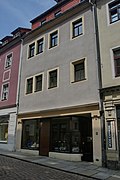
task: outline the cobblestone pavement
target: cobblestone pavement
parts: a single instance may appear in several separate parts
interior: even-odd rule
[[[80,179],[86,180],[90,180],[91,178],[84,177],[77,175],[72,174],[57,170],[46,167],[40,165],[32,164],[28,162],[23,161],[8,157],[2,156],[0,154],[0,180],[82,180]]]

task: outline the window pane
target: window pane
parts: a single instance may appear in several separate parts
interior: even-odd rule
[[[8,116],[4,116],[2,117],[1,115],[0,120],[0,141],[7,142],[8,138],[8,121],[9,117]]]
[[[43,51],[43,38],[37,42],[37,54],[44,52]]]
[[[22,144],[22,148],[24,149],[37,150],[39,147],[39,121],[37,120],[27,120],[23,121],[23,131]]]
[[[120,76],[120,49],[115,49],[117,50],[113,50],[114,56],[115,70],[115,76]]]
[[[50,35],[50,48],[56,46],[57,46],[58,42],[58,32],[57,31],[53,33]]]
[[[3,85],[2,94],[2,100],[7,100],[8,98],[8,84],[4,84],[6,85]]]
[[[42,89],[42,75],[38,75],[40,76],[36,76],[35,79],[35,91],[41,91]]]
[[[49,88],[57,87],[57,70],[53,70],[55,71],[49,72]]]
[[[32,93],[33,87],[33,78],[29,78],[31,79],[27,79],[27,92],[25,93],[29,94]]]
[[[110,18],[110,22],[112,23],[116,21],[120,20],[120,1],[118,0],[117,0],[113,1],[113,2],[109,4],[109,8]]]
[[[12,62],[12,54],[11,54],[7,56],[5,67],[7,68],[11,66]]]
[[[75,78],[74,76],[75,79],[73,80],[78,81],[85,79],[85,75],[84,62],[83,63],[75,64],[74,67],[74,74]]]
[[[33,57],[34,56],[35,44],[36,43],[34,43],[30,45],[29,48],[29,57]]]
[[[76,37],[82,34],[82,17],[81,19],[73,23],[73,37]]]

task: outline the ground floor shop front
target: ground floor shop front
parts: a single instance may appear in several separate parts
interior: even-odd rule
[[[93,162],[96,164],[101,165],[101,126],[99,114],[98,105],[92,105],[94,106],[89,106],[73,108],[68,109],[37,113],[23,114],[19,115],[17,130],[17,150],[25,150],[33,152],[37,152],[41,155],[59,158],[74,161],[86,161]]]
[[[17,118],[16,114],[17,112],[17,108],[15,107],[16,108],[11,108],[1,109],[0,112],[0,149],[12,151],[13,151],[17,148],[15,147],[16,145],[15,139],[16,133],[16,122]]]

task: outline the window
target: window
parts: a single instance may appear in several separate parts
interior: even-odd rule
[[[42,73],[41,75],[35,76],[35,92],[42,91]]]
[[[27,80],[26,93],[27,94],[29,94],[33,92],[33,77],[28,79]]]
[[[4,84],[2,88],[2,101],[9,99],[8,98],[9,85],[8,84]]]
[[[80,81],[85,80],[85,59],[80,60],[76,61],[75,61],[71,63],[71,82],[76,82]]]
[[[61,10],[58,11],[54,13],[56,14],[54,14],[55,16],[56,17],[60,15],[61,15]]]
[[[34,43],[30,45],[29,46],[29,58],[34,56],[35,48],[35,43]]]
[[[50,48],[54,47],[58,45],[58,31],[56,31],[50,34]]]
[[[41,26],[46,23],[46,19],[45,19],[41,21]]]
[[[0,116],[0,142],[5,143],[7,142],[8,138],[8,124],[9,116]]]
[[[120,47],[119,49],[113,50],[114,59],[115,69],[115,74],[116,78],[118,76],[120,76]]]
[[[52,118],[51,123],[51,151],[55,152],[59,152],[63,153],[63,152],[76,154],[82,152],[81,144],[80,127],[80,121],[79,117],[75,117],[77,118],[71,116],[67,116],[65,117]],[[75,123],[76,125],[77,123],[77,129],[75,129],[76,127]]]
[[[42,37],[41,39],[37,41],[37,54],[44,52],[43,51],[44,39]]]
[[[22,148],[25,149],[34,150],[38,150],[39,146],[39,120],[35,119],[31,119],[33,120],[25,120],[23,121],[23,125],[22,140]]]
[[[80,19],[72,23],[72,38],[74,38],[83,34],[83,29],[82,18],[80,18]]]
[[[7,68],[11,66],[12,62],[12,54],[9,54],[6,59],[5,68]]]
[[[57,68],[56,70],[50,71],[49,74],[49,88],[52,88],[57,87]]]
[[[116,0],[112,2],[109,4],[109,9],[110,19],[110,23],[113,23],[119,20],[120,20],[120,0]]]

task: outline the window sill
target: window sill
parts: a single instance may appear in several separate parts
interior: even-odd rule
[[[32,92],[30,93],[26,93],[26,95],[28,95],[32,94]]]
[[[7,101],[9,99],[1,99],[1,101]]]
[[[55,46],[50,46],[49,49],[51,49],[57,47],[59,45],[53,45]]]
[[[43,89],[39,90],[36,90],[34,91],[35,93],[43,91],[41,90]]]
[[[72,83],[75,83],[85,81],[86,79],[85,77],[84,79],[75,81],[70,82]]]
[[[0,144],[7,144],[7,141],[0,141]]]
[[[113,22],[110,22],[110,24],[113,24],[119,21],[120,21],[120,19],[117,20]]]
[[[38,55],[43,53],[43,51],[39,52],[35,54]]]
[[[48,87],[48,89],[58,88],[56,87],[58,86],[51,86],[53,87]]]
[[[34,54],[33,56],[28,57],[29,60],[31,58],[34,57]]]
[[[72,39],[74,39],[84,34],[82,33],[76,36],[72,36]]]

